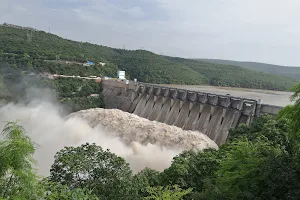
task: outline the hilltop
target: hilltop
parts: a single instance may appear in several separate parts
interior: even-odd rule
[[[117,70],[125,70],[128,78],[132,79],[135,78],[142,82],[172,84],[207,84],[212,85],[277,90],[287,90],[297,82],[293,79],[282,76],[268,74],[250,70],[237,66],[232,65],[216,64],[196,60],[161,56],[145,50],[131,50],[117,49],[85,42],[77,42],[62,38],[56,35],[47,33],[43,31],[32,30],[24,28],[2,25],[0,28],[0,55],[1,69],[16,69],[28,72],[56,73],[61,74],[87,76],[93,75],[100,76],[110,76],[115,77]],[[89,60],[96,64],[92,66],[83,66],[82,64]],[[104,67],[101,63],[105,63]]]
[[[234,61],[230,60],[212,59],[198,59],[198,60],[211,63],[225,65],[233,65],[242,67],[247,69],[259,71],[272,74],[281,75],[300,80],[300,67],[284,66],[269,64],[256,62],[252,62]]]

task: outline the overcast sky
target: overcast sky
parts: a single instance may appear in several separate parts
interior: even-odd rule
[[[121,48],[125,45],[126,49],[134,49],[143,48],[161,54],[183,57],[198,58],[213,58],[264,62],[276,64],[300,66],[300,0],[0,0],[0,23],[4,22],[33,27],[46,31],[50,29],[51,33],[57,34],[63,37],[76,40],[90,42],[107,46]]]

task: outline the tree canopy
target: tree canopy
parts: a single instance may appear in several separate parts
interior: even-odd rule
[[[109,151],[110,150],[104,151],[101,147],[94,144],[87,144],[89,143],[81,145],[80,147],[66,147],[56,154],[54,163],[51,168],[50,172],[50,180],[57,183],[68,186],[70,188],[79,188],[83,189],[85,188],[91,190],[96,195],[102,199],[124,199],[126,192],[125,186],[129,184],[132,174],[128,164],[123,158],[117,156]]]

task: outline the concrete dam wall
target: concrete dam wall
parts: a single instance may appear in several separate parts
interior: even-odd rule
[[[261,104],[257,104],[257,101],[252,99],[245,99],[237,97],[198,92],[166,87],[150,84],[130,82],[128,85],[121,81],[117,81],[103,80],[103,87],[104,100],[106,104],[106,108],[116,108],[128,112],[133,113],[141,117],[179,127],[186,130],[197,130],[207,135],[219,145],[224,143],[227,138],[230,127],[237,127],[240,123],[250,124],[255,116],[265,113],[276,115],[282,107]]]

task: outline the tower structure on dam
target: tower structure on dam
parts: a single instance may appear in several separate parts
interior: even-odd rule
[[[122,81],[117,81],[103,80],[103,91],[104,99],[107,108],[115,108],[138,115],[153,121],[156,121],[180,127],[187,130],[194,130],[199,131],[207,135],[219,145],[225,143],[230,128],[235,127],[242,123],[250,124],[255,116],[265,113],[276,115],[279,111],[281,107],[268,105],[260,104],[255,100],[236,97],[185,90],[160,86],[159,85],[131,82],[128,84]]]

